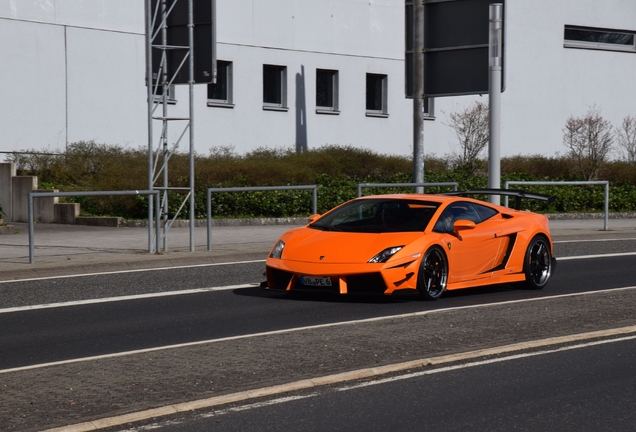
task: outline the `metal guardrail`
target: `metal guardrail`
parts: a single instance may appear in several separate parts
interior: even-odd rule
[[[507,189],[509,185],[541,185],[564,186],[572,186],[595,185],[603,185],[604,187],[605,200],[604,205],[604,229],[606,232],[609,228],[609,181],[552,181],[554,182],[546,181],[506,181],[504,188]],[[508,196],[505,199],[505,206],[508,207]]]
[[[28,222],[29,244],[29,264],[35,263],[34,242],[34,198],[57,197],[103,196],[138,195],[156,195],[157,201],[159,197],[159,190],[132,190],[130,191],[97,191],[75,192],[32,192],[28,194]],[[154,250],[159,251],[159,240],[160,234],[159,230],[160,210],[160,206],[156,205],[155,208],[156,231],[155,240],[156,245]],[[153,252],[152,232],[153,221],[149,219],[148,228],[148,254]]]
[[[357,196],[360,197],[362,196],[362,188],[379,187],[453,187],[454,192],[458,190],[458,182],[438,182],[436,183],[361,183],[357,185]]]
[[[312,190],[313,208],[313,214],[317,213],[317,185],[304,185],[302,186],[292,186],[250,187],[240,187],[218,188],[208,188],[206,195],[207,231],[207,250],[211,251],[212,236],[211,231],[211,193],[232,192],[272,191],[295,190]]]

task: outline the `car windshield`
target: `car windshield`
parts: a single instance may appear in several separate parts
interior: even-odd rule
[[[308,226],[311,228],[330,231],[378,233],[399,232],[418,232],[424,230],[435,212],[439,204],[425,201],[401,199],[357,199],[349,202],[342,206],[331,211]]]

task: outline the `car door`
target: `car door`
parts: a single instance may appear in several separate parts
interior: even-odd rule
[[[442,240],[444,244],[449,261],[449,276],[448,283],[466,281],[490,277],[496,262],[503,252],[506,242],[500,235],[501,231],[501,217],[499,213],[490,207],[476,208],[479,204],[461,201],[452,203],[444,210],[434,228],[436,232],[443,233]],[[459,220],[472,221],[475,225],[462,230],[455,234],[452,227]]]

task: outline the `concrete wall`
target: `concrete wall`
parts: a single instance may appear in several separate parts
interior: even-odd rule
[[[45,197],[43,198],[35,198],[33,203],[34,207],[34,221],[42,223],[50,223],[55,220],[54,205],[59,202],[59,197]],[[37,189],[33,192],[60,192],[56,189],[52,190],[48,189]]]
[[[54,217],[54,222],[62,224],[75,224],[76,220],[80,213],[80,203],[57,203],[53,205]]]
[[[4,218],[6,222],[12,221],[13,214],[12,207],[13,206],[12,199],[12,178],[16,173],[16,168],[14,163],[0,163],[0,205],[4,213],[4,216],[0,215],[0,219]]]
[[[33,176],[14,176],[12,182],[13,217],[12,222],[28,222],[28,194],[37,189],[38,182],[38,178]]]

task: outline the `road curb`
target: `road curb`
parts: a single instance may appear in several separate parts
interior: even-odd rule
[[[366,368],[348,372],[301,380],[285,384],[240,392],[194,401],[170,405],[158,408],[51,429],[43,432],[86,432],[150,419],[193,410],[214,407],[261,397],[269,396],[351,381],[365,378],[376,377],[415,368],[438,365],[496,355],[576,342],[636,333],[636,325],[630,326],[557,337],[546,338],[534,341],[524,342],[448,355],[426,358],[372,368]]]

